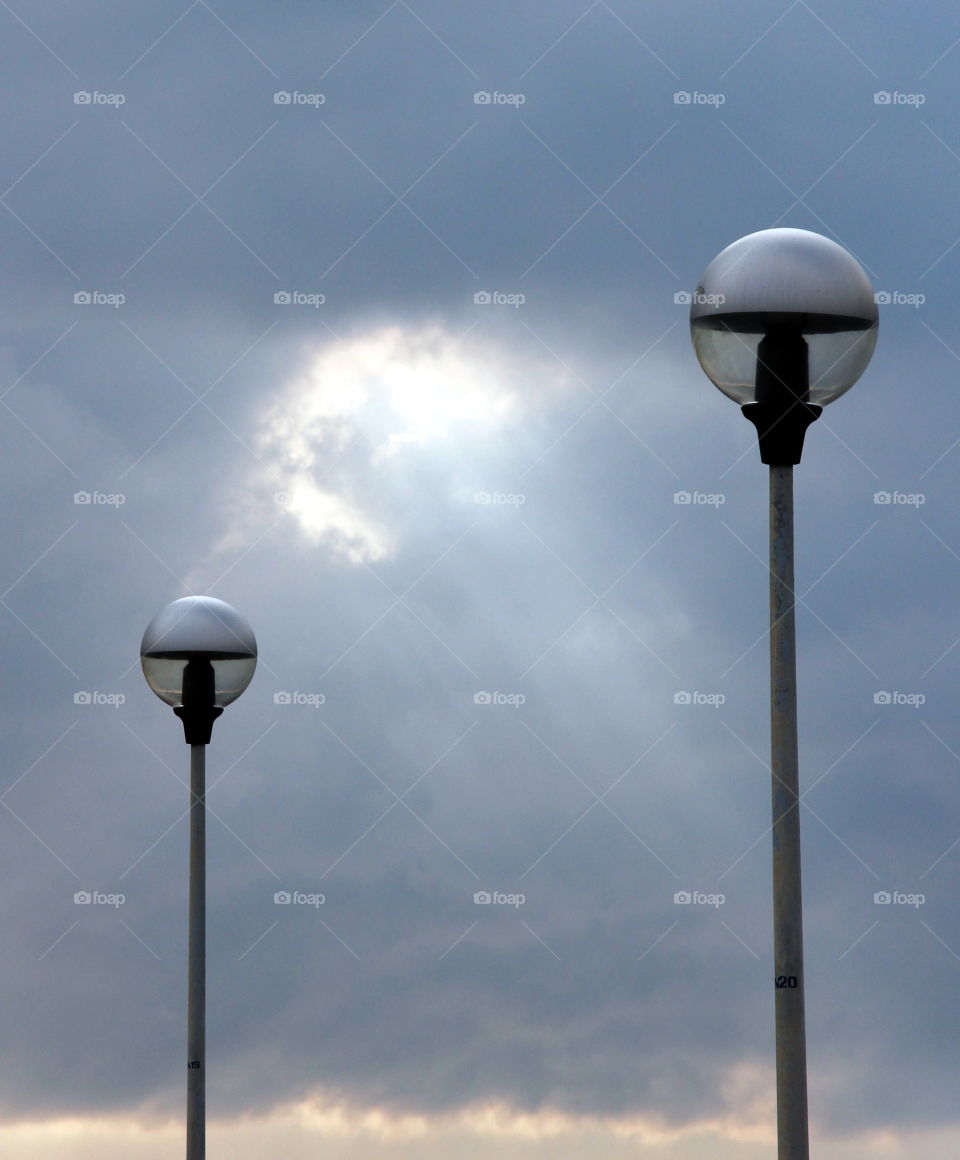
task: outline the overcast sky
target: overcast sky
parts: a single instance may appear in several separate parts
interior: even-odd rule
[[[209,756],[208,1104],[212,1153],[237,1156],[432,1157],[769,1157],[774,1136],[767,673],[766,477],[752,428],[702,374],[691,348],[684,297],[714,255],[739,236],[775,225],[817,230],[849,248],[882,293],[878,349],[861,382],[810,430],[796,482],[800,733],[811,1117],[818,1155],[835,1160],[957,1155],[960,1063],[960,727],[960,558],[957,280],[960,269],[960,16],[946,3],[763,4],[562,0],[454,5],[437,0],[215,5],[1,4],[0,323],[0,640],[2,671],[0,1142],[8,1157],[170,1157],[183,1148],[188,754],[178,721],[148,690],[137,665],[141,631],[164,603],[196,592],[232,602],[254,625],[262,658],[251,689],[217,723]]]

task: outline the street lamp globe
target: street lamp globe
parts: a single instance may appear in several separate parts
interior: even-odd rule
[[[150,688],[186,722],[189,715],[209,720],[210,727],[225,706],[237,699],[249,685],[257,664],[257,645],[251,625],[230,605],[216,598],[195,596],[176,600],[161,610],[148,625],[141,642],[141,666]]]
[[[778,1144],[778,1160],[809,1160],[800,834],[800,802],[796,658],[793,469],[800,461],[805,431],[826,405],[848,390],[865,370],[877,342],[878,312],[870,280],[854,257],[834,241],[806,230],[775,228],[751,234],[728,246],[709,264],[692,299],[690,320],[693,344],[702,369],[723,393],[737,402],[758,433],[761,461],[769,466],[770,507],[769,612],[773,882],[773,922]]]
[[[150,622],[143,635],[140,651],[142,670],[151,689],[182,721],[186,743],[190,746],[190,819],[186,1159],[204,1160],[206,1115],[205,997],[206,993],[206,807],[205,754],[215,719],[247,689],[257,664],[257,644],[251,626],[232,606],[216,598],[195,596],[176,600],[162,609]]]
[[[872,284],[856,259],[838,243],[811,231],[776,227],[747,235],[727,247],[708,265],[693,296],[690,317],[693,344],[701,367],[716,386],[738,404],[800,402],[820,407],[838,398],[856,382],[869,362],[876,343],[878,315]]]

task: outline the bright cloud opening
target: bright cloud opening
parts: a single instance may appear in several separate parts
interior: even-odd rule
[[[290,513],[307,539],[327,544],[354,562],[374,561],[391,553],[396,537],[377,498],[395,494],[412,453],[447,459],[452,479],[464,450],[516,420],[521,397],[511,382],[518,370],[491,348],[480,348],[437,327],[414,330],[394,325],[322,348],[264,417],[259,449],[266,463],[281,480],[278,502]]]

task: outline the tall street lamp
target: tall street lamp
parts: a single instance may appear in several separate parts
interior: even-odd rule
[[[808,1160],[808,1142],[797,730],[793,512],[793,466],[800,462],[805,432],[827,405],[850,388],[866,368],[876,343],[878,314],[871,283],[860,265],[840,244],[805,230],[778,228],[753,233],[727,246],[708,266],[693,297],[690,320],[693,344],[703,371],[757,428],[761,461],[770,467],[770,659],[774,957],[778,1137],[778,1160]]]
[[[252,679],[257,661],[257,644],[251,627],[232,606],[212,597],[187,597],[167,605],[150,622],[141,642],[141,665],[150,688],[171,707],[183,723],[185,739],[191,750],[188,988],[188,1071],[186,1160],[205,1160],[205,749],[210,740],[213,723],[227,705],[239,697]]]

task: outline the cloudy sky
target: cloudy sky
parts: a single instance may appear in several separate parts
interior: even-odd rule
[[[206,592],[231,602],[254,624],[262,656],[253,685],[217,724],[209,757],[208,1101],[212,1155],[372,1160],[445,1155],[750,1160],[771,1155],[774,1127],[766,617],[766,481],[753,429],[703,375],[691,350],[683,297],[715,254],[741,235],[778,224],[820,231],[854,252],[882,295],[879,345],[864,378],[811,429],[797,478],[798,616],[810,1105],[817,1155],[834,1160],[956,1156],[960,1025],[960,728],[960,557],[957,279],[960,272],[960,16],[944,3],[763,4],[563,0],[455,5],[436,0],[220,5],[0,4],[3,147],[0,168],[0,491],[2,673],[0,1146],[9,1158],[170,1157],[182,1150],[188,792],[181,726],[144,684],[136,658],[143,626],[170,599]]]

